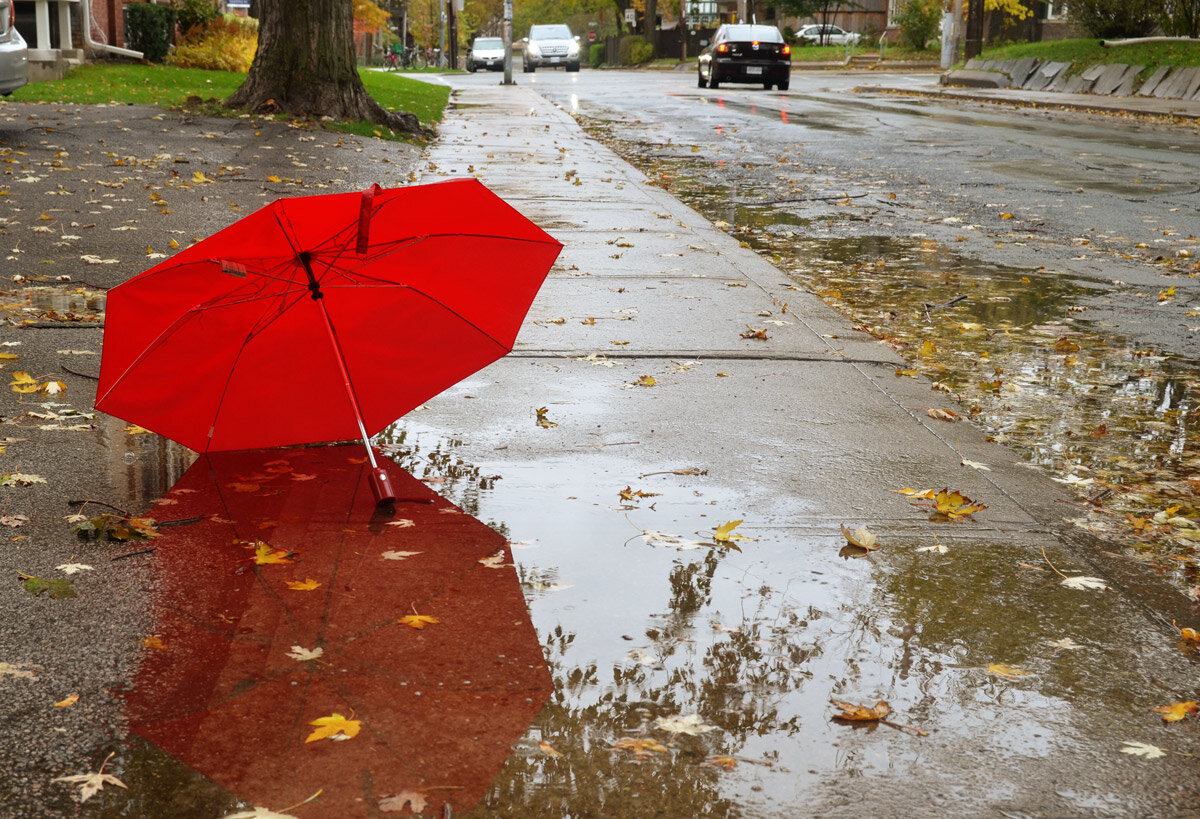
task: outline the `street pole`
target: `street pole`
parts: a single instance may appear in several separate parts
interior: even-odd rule
[[[504,60],[503,85],[510,85],[514,84],[512,77],[512,17],[513,11],[512,0],[504,0],[503,13],[503,37],[505,53]]]
[[[458,0],[448,0],[447,4],[449,20],[449,68],[453,69],[458,67],[458,36],[456,7]]]
[[[967,61],[978,56],[982,50],[984,6],[984,0],[967,0],[967,17],[964,56]]]
[[[681,43],[681,49],[680,62],[686,62],[687,58],[687,37],[686,0],[680,0],[679,27]]]

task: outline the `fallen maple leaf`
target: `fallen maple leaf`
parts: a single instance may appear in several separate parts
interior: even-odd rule
[[[94,570],[94,567],[86,564],[78,563],[68,563],[56,566],[55,568],[67,574],[74,574],[81,571]]]
[[[1166,755],[1166,750],[1157,746],[1134,741],[1124,741],[1123,743],[1126,747],[1122,748],[1122,753],[1137,756],[1141,756],[1147,759],[1155,759]]]
[[[314,590],[323,585],[321,582],[311,578],[308,578],[303,581],[284,581],[288,588],[292,590],[305,591]]]
[[[289,558],[289,552],[284,550],[276,549],[264,542],[258,541],[255,545],[255,554],[254,559],[255,563],[260,565],[292,563],[294,561]]]
[[[698,714],[676,715],[668,717],[658,717],[655,722],[656,726],[673,734],[683,734],[695,736],[715,730],[716,728],[703,722]]]
[[[633,382],[635,386],[651,387],[656,385],[656,380],[653,376],[647,375],[641,375],[637,381]]]
[[[110,753],[105,759],[97,772],[75,775],[56,777],[52,781],[65,783],[72,786],[78,786],[80,790],[79,796],[81,803],[85,802],[96,793],[103,789],[105,784],[111,784],[123,788],[128,787],[116,777],[103,772],[104,767],[114,754]]]
[[[79,694],[72,694],[62,700],[54,703],[54,707],[61,708],[69,707],[75,704],[79,698]]]
[[[859,527],[852,533],[845,524],[841,524],[841,530],[848,543],[852,546],[869,551],[873,551],[878,549],[877,536],[865,527]]]
[[[974,502],[960,492],[944,489],[934,495],[933,514],[940,515],[952,520],[965,517],[988,508],[983,504]]]
[[[410,519],[397,519],[386,523],[387,526],[394,526],[398,528],[407,528],[415,526],[415,522]]]
[[[833,718],[851,721],[877,721],[886,718],[891,712],[890,707],[885,700],[880,700],[875,706],[870,708],[831,698],[831,702],[842,711]]]
[[[741,338],[746,339],[769,340],[769,337],[765,328],[761,329],[757,329],[747,325],[747,330],[739,334]]]
[[[381,553],[380,558],[388,560],[403,560],[409,557],[421,554],[421,552],[389,550]]]
[[[932,408],[926,411],[929,416],[935,419],[946,421],[951,423],[961,421],[962,417],[958,414],[949,410],[936,408]]]
[[[1168,723],[1181,721],[1189,715],[1194,716],[1200,714],[1200,705],[1195,701],[1190,701],[1186,702],[1177,702],[1162,706],[1156,707],[1151,710],[1162,715],[1163,720]]]
[[[648,546],[667,546],[681,551],[702,548],[705,544],[700,541],[687,539],[669,532],[654,530],[643,530],[641,536]]]
[[[735,534],[731,532],[744,521],[741,519],[733,521],[729,521],[718,526],[714,532],[713,539],[721,543],[728,543],[735,540],[753,540],[751,538]]]
[[[297,645],[293,645],[290,651],[287,652],[287,656],[301,662],[315,660],[323,655],[323,648],[319,647],[312,649],[307,649]]]
[[[429,624],[436,624],[440,621],[435,617],[427,615],[412,614],[399,618],[398,622],[419,630],[424,628]]]
[[[504,561],[505,555],[504,550],[500,550],[495,553],[486,557],[479,559],[477,562],[488,568],[495,569],[501,569],[506,565]]]
[[[632,490],[629,484],[624,489],[619,491],[619,497],[623,500],[634,500],[638,498],[656,497],[661,493],[653,493],[640,490]]]
[[[1087,576],[1068,576],[1061,581],[1060,585],[1068,588],[1080,590],[1105,590],[1109,587],[1106,582],[1099,578]]]
[[[1009,680],[1019,680],[1021,677],[1033,674],[1033,672],[1004,664],[994,663],[989,663],[986,670],[991,674]]]
[[[327,717],[321,717],[311,721],[310,725],[317,726],[306,739],[306,743],[315,741],[325,738],[335,739],[339,738],[350,739],[357,735],[361,727],[360,720],[348,720],[340,714],[336,712]]]
[[[731,770],[737,767],[737,760],[730,756],[716,755],[708,758],[705,762],[701,764],[701,767],[719,767],[727,770]]]
[[[650,738],[633,738],[625,737],[612,744],[612,750],[623,750],[632,751],[638,759],[644,759],[654,752],[661,753],[668,751],[667,747]]]
[[[395,795],[381,799],[378,805],[380,812],[402,812],[407,804],[413,814],[421,814],[427,806],[427,798],[422,794],[415,791],[407,790]]]
[[[544,406],[535,410],[536,416],[536,423],[539,427],[546,428],[553,428],[559,425],[558,424],[548,419],[548,407]]]

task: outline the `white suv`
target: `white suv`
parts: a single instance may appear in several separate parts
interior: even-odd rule
[[[523,72],[531,73],[538,67],[552,67],[563,66],[568,71],[578,71],[580,67],[580,46],[578,36],[573,36],[568,26],[564,24],[533,25],[523,41],[525,46],[522,61]]]

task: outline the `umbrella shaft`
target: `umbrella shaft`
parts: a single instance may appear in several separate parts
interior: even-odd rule
[[[347,369],[341,345],[327,310],[323,299],[317,299],[316,302],[319,307],[335,354],[335,358],[349,398],[361,436],[366,447],[369,461],[373,469],[378,467],[370,444],[370,440],[366,430],[361,408]]]

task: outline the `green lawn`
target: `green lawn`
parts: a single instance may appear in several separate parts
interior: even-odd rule
[[[62,80],[32,83],[15,91],[9,100],[31,102],[145,104],[176,107],[185,105],[190,98],[222,100],[234,92],[244,81],[246,75],[229,72],[179,68],[167,66],[124,63],[90,63],[74,69]],[[367,91],[385,108],[412,112],[426,127],[441,120],[449,95],[449,87],[406,78],[395,73],[362,70],[361,75]],[[366,135],[384,136],[377,127],[366,123],[334,123],[332,127]],[[206,112],[217,113],[216,105]]]
[[[1108,48],[1102,46],[1100,40],[1076,39],[1042,42],[1009,44],[986,48],[980,56],[984,59],[1010,60],[1030,57],[1044,60],[1073,63],[1072,73],[1077,73],[1092,65],[1110,63],[1120,63],[1146,66],[1143,74],[1147,76],[1160,66],[1189,67],[1200,66],[1200,41],[1154,42]]]

